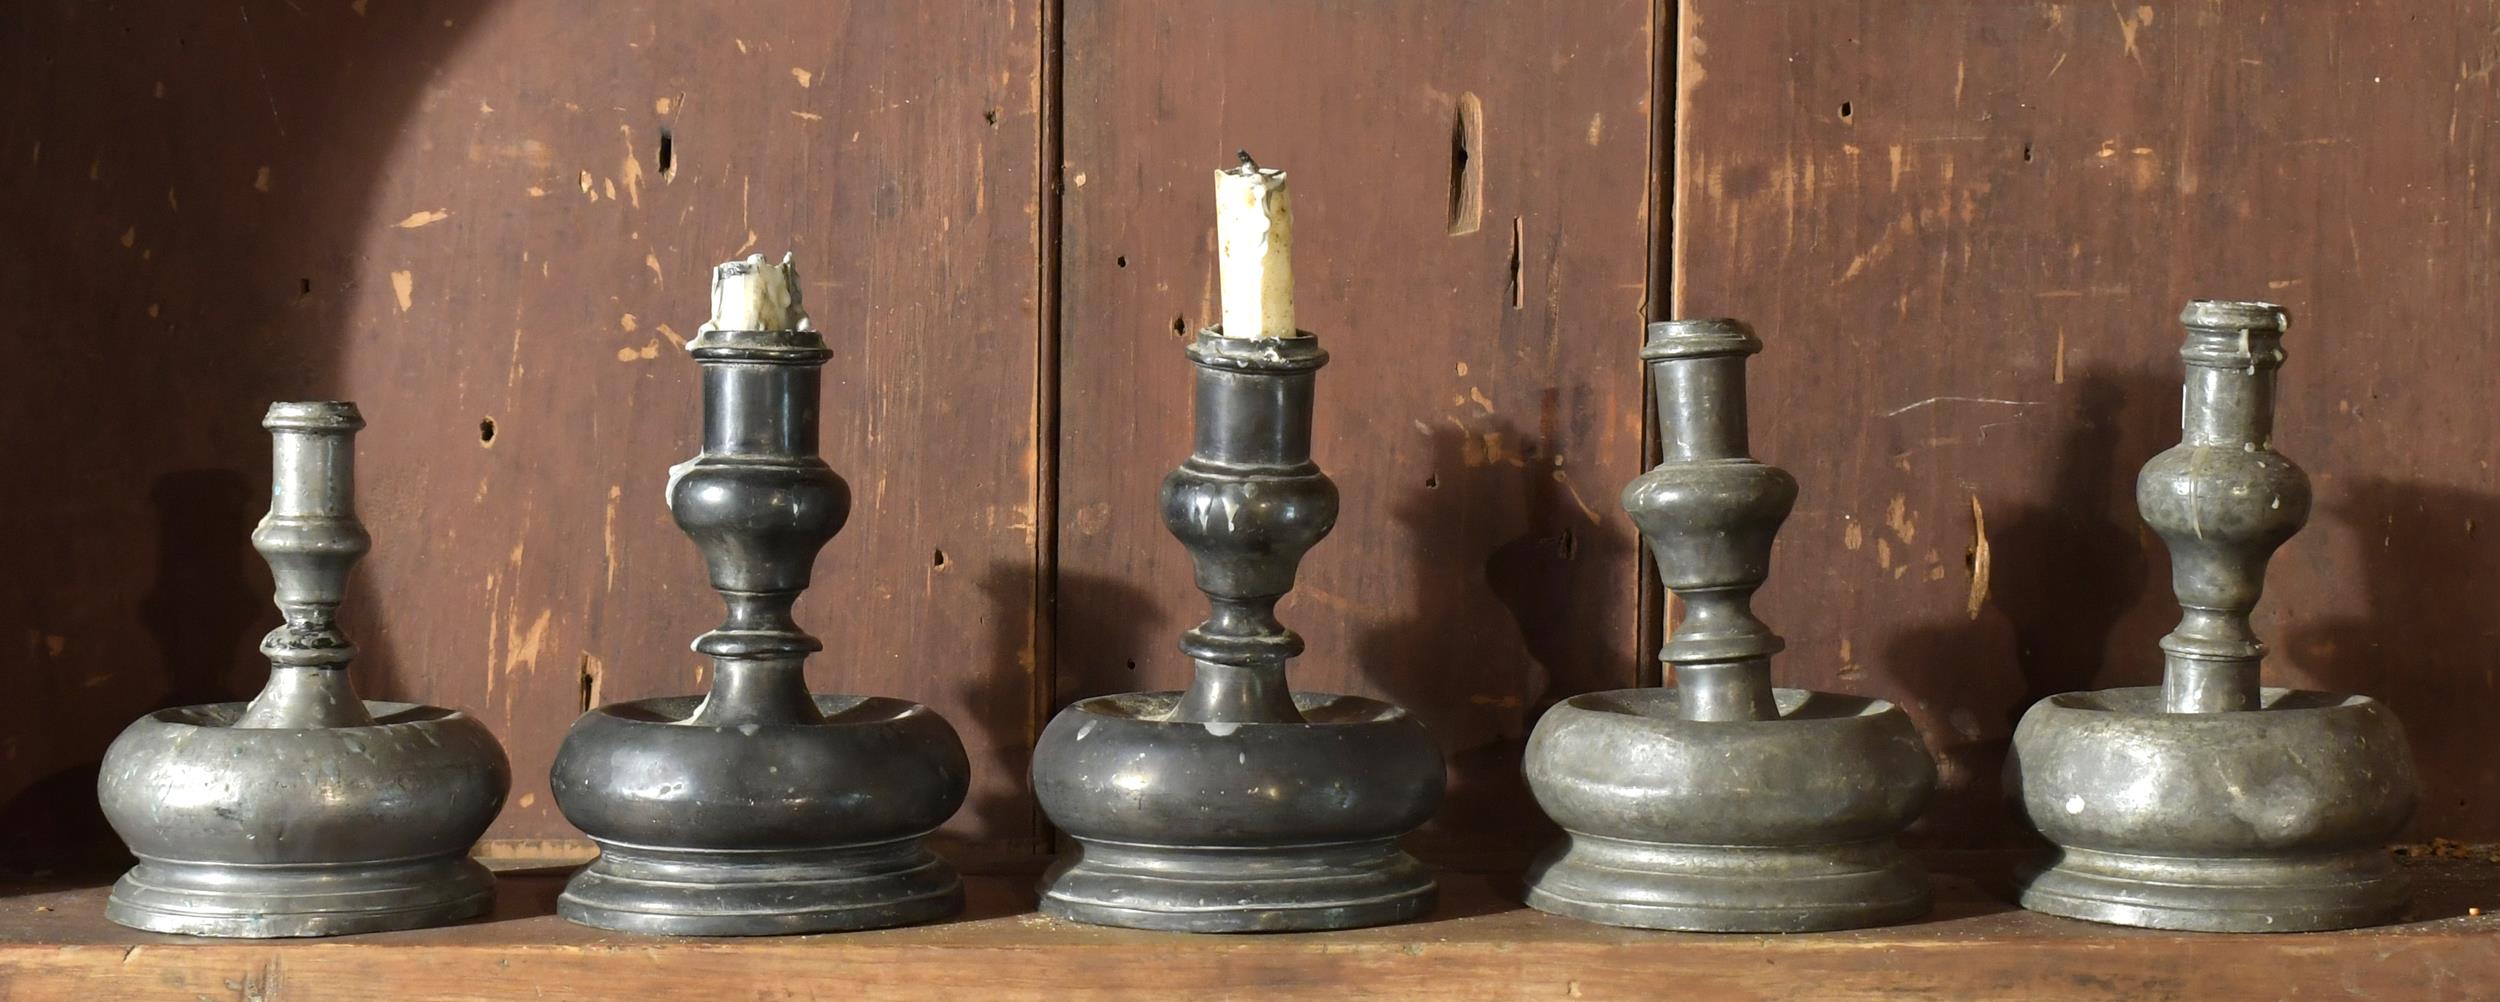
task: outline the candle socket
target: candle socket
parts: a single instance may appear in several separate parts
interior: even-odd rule
[[[876,928],[940,919],[961,909],[962,889],[956,871],[922,847],[920,839],[956,812],[968,791],[969,763],[956,731],[926,706],[894,698],[810,693],[803,672],[805,658],[824,646],[791,618],[819,551],[842,528],[851,508],[847,486],[816,453],[821,368],[830,353],[813,331],[705,330],[689,349],[702,370],[704,429],[702,454],[672,469],[666,495],[676,522],[700,549],[727,612],[722,625],[694,640],[693,649],[713,659],[709,694],[646,699],[596,708],[575,722],[550,770],[553,793],[566,818],[597,842],[602,854],[571,880],[557,902],[559,915],[585,925],[643,933],[719,936],[764,935]]]
[[[357,651],[334,621],[350,570],[372,544],[354,511],[353,434],[365,424],[352,403],[273,403],[263,423],[274,437],[272,506],[251,537],[272,570],[282,622],[259,645],[272,668],[266,688],[251,702],[191,706],[153,712],[130,725],[107,750],[97,785],[106,818],[140,861],[111,891],[105,914],[115,923],[156,932],[243,938],[322,936],[434,926],[483,914],[492,903],[493,878],[467,851],[501,808],[510,780],[500,745],[480,722],[455,710],[358,698],[346,672]]]
[[[1773,687],[1769,665],[1785,645],[1751,609],[1752,596],[1768,577],[1774,537],[1795,503],[1797,483],[1785,472],[1748,454],[1744,364],[1762,345],[1744,325],[1727,319],[1652,323],[1643,353],[1655,386],[1664,460],[1625,489],[1622,502],[1650,544],[1662,581],[1685,602],[1685,615],[1661,650],[1677,685],[1593,693],[1568,698],[1542,715],[1526,747],[1525,776],[1539,804],[1566,834],[1527,871],[1528,904],[1540,910],[1611,925],[1711,932],[1799,932],[1879,925],[1913,919],[1930,908],[1931,892],[1923,871],[1895,844],[1896,835],[1919,815],[1935,784],[1935,768],[1907,714],[1884,700]]]
[[[2307,476],[2271,446],[2275,390],[2287,317],[2267,303],[2196,301],[2184,308],[2182,442],[2148,461],[2136,483],[2139,512],[2169,548],[2181,623],[2158,644],[2165,660],[2163,685],[2058,694],[2032,705],[2018,726],[2005,776],[2009,800],[2054,849],[2018,873],[2021,905],[2032,910],[2102,922],[2179,930],[2233,932],[2314,931],[2384,923],[2402,915],[2410,893],[2385,847],[2409,817],[2419,795],[2403,728],[2388,707],[2363,696],[2260,687],[2259,670],[2266,648],[2250,627],[2269,556],[2304,525],[2312,500]]]
[[[1210,328],[1187,347],[1197,377],[1195,443],[1191,457],[1164,480],[1161,496],[1165,524],[1190,552],[1211,615],[1180,638],[1196,674],[1185,692],[1132,693],[1083,699],[1056,715],[1040,737],[1032,769],[1036,794],[1046,814],[1075,844],[1043,878],[1041,908],[1049,915],[1087,923],[1190,932],[1286,931],[1349,928],[1405,920],[1429,910],[1436,892],[1430,873],[1395,842],[1431,816],[1443,793],[1443,767],[1436,745],[1421,724],[1395,705],[1354,696],[1290,690],[1285,666],[1305,645],[1275,618],[1274,607],[1292,588],[1300,559],[1332,529],[1338,506],[1337,489],[1310,459],[1314,376],[1328,358],[1315,337],[1229,338]]]

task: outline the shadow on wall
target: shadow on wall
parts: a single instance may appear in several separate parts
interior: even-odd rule
[[[468,30],[482,0],[396,5],[243,0],[240,4],[118,7],[30,0],[0,8],[0,52],[12,77],[0,105],[19,142],[0,157],[0,184],[22,196],[0,202],[0,229],[15,246],[0,291],[26,333],[0,375],[1,425],[17,473],[0,492],[0,551],[13,554],[15,573],[0,576],[0,684],[13,694],[0,717],[0,866],[37,871],[119,861],[119,850],[93,805],[94,763],[128,721],[161,705],[248,698],[262,678],[256,639],[275,622],[266,570],[248,547],[269,450],[259,419],[270,400],[329,397],[355,263],[365,240],[373,185],[430,71]],[[367,641],[366,692],[389,692],[388,655],[354,619],[369,595],[349,598],[349,627]]]
[[[1062,635],[1085,637],[1098,650],[1124,653],[1125,667],[1101,665],[1061,666],[1060,678],[1108,679],[1135,674],[1139,654],[1160,647],[1168,649],[1173,639],[1150,636],[1147,619],[1130,613],[1152,607],[1151,595],[1135,585],[1115,579],[1063,572],[1058,582],[1056,606]],[[1036,570],[1028,564],[997,567],[984,577],[981,588],[989,603],[994,634],[990,649],[1001,653],[1000,670],[974,673],[964,702],[971,705],[990,705],[1005,688],[1016,698],[1030,698],[1032,663],[1027,660],[1022,671],[1010,672],[1004,667],[1015,654],[1052,638],[1034,636],[1031,630]],[[988,762],[975,764],[976,771],[995,770],[1017,777],[1013,785],[966,805],[964,813],[976,819],[973,829],[986,832],[1023,829],[1038,812],[1027,778],[1037,731],[1028,735],[1002,735]],[[1037,727],[1076,699],[1137,688],[1132,684],[1100,693],[1086,692],[1066,697],[1041,710]]]
[[[1531,799],[1518,767],[1527,735],[1543,709],[1568,695],[1634,685],[1631,610],[1633,558],[1632,528],[1613,503],[1612,488],[1586,505],[1548,450],[1554,435],[1525,438],[1509,422],[1493,421],[1471,429],[1435,429],[1430,473],[1406,491],[1394,511],[1408,545],[1415,615],[1363,630],[1352,652],[1373,686],[1417,716],[1441,739],[1451,781],[1443,808],[1422,837],[1428,854],[1434,842],[1467,840],[1500,850],[1533,848],[1554,833]],[[1554,394],[1548,392],[1545,411],[1554,414]]]
[[[2176,393],[2150,371],[2079,375],[2079,414],[2067,423],[2041,490],[2007,490],[2008,495],[2054,498],[2050,504],[1984,511],[1990,567],[1984,606],[1976,617],[1905,630],[1887,642],[1881,663],[1897,675],[1899,691],[1929,706],[1922,728],[1939,761],[1938,796],[1916,829],[1923,841],[1961,846],[1999,845],[2012,820],[2003,803],[2002,771],[2016,723],[2032,702],[2055,693],[2158,681],[2159,658],[2150,641],[2163,630],[2166,565],[2148,559],[2146,547],[2159,544],[2142,526],[2133,501],[2134,477],[2143,460],[2167,445],[2176,414],[2163,407]]]
[[[2418,763],[2490,762],[2489,727],[2500,702],[2500,622],[2492,615],[2500,603],[2494,575],[2500,567],[2500,498],[2474,491],[2373,478],[2320,484],[2312,524],[2329,519],[2349,527],[2358,542],[2359,575],[2333,591],[2335,605],[2286,630],[2267,669],[2268,683],[2374,696],[2387,701],[2404,723]],[[2486,775],[2448,778],[2425,772],[2424,797],[2412,829],[2428,835],[2500,829],[2500,806],[2441,793],[2441,786],[2471,787],[2492,780]]]

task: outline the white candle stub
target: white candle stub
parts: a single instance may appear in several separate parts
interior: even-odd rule
[[[786,252],[779,264],[769,262],[760,254],[718,265],[713,272],[711,317],[699,330],[703,331],[800,331],[812,329],[802,305],[792,256]]]
[[[1283,338],[1300,336],[1295,324],[1291,268],[1292,222],[1287,173],[1281,170],[1256,167],[1245,158],[1241,167],[1214,171],[1217,207],[1221,317],[1220,334],[1237,338]]]

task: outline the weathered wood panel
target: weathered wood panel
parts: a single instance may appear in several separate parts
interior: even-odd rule
[[[1790,639],[1785,678],[1905,700],[1946,762],[1947,795],[1931,818],[1938,838],[1980,841],[2001,828],[1995,778],[2015,719],[2033,697],[2158,678],[2156,639],[2175,619],[2164,552],[2135,516],[2131,485],[2140,463],[2176,440],[2178,309],[2190,297],[2273,299],[2293,314],[2276,442],[2316,478],[2317,515],[2276,561],[2258,627],[2275,645],[2269,682],[2375,693],[2409,724],[2428,790],[2416,827],[2431,834],[2488,836],[2500,827],[2500,768],[2482,744],[2495,711],[2499,474],[2491,469],[2500,417],[2483,392],[2500,352],[2490,332],[2499,219],[2478,174],[2500,154],[2492,70],[2500,61],[2500,6],[2363,3],[2039,4],[1686,0],[1680,19],[1675,301],[1678,313],[1748,316],[1770,344],[1756,368],[1758,452],[1793,469],[1804,489],[1761,606]]]
[[[252,2],[215,9],[18,4],[6,16],[19,71],[6,104],[24,142],[0,162],[15,185],[6,228],[33,248],[0,286],[33,335],[7,377],[13,442],[40,472],[12,490],[7,544],[29,570],[9,577],[10,679],[10,791],[94,758],[120,723],[155,704],[250,692],[267,583],[245,543],[267,467],[258,413],[272,396],[350,397],[364,406],[362,511],[378,539],[350,606],[367,691],[474,708],[502,735],[517,767],[513,802],[492,836],[570,835],[546,793],[545,765],[583,703],[691,691],[702,678],[686,642],[719,619],[697,558],[660,503],[665,468],[697,447],[696,368],[679,349],[706,315],[708,266],[735,253],[797,251],[810,310],[831,341],[823,450],[859,498],[853,525],[828,548],[798,618],[829,643],[810,674],[818,686],[928,700],[957,723],[981,768],[957,836],[1030,847],[1035,831],[1021,776],[1035,718],[1037,249],[1040,33],[1038,3],[879,5],[534,2],[412,5]]]
[[[1320,376],[1317,460],[1342,487],[1336,532],[1312,552],[1280,616],[1311,644],[1292,670],[1298,687],[1383,696],[1417,711],[1449,751],[1453,783],[1438,835],[1479,845],[1531,841],[1538,818],[1517,776],[1518,753],[1533,712],[1563,695],[1630,684],[1636,676],[1634,532],[1613,499],[1641,462],[1641,376],[1636,359],[1644,295],[1652,9],[1638,1],[1567,5],[1104,3],[1067,4],[1057,672],[1060,698],[1185,685],[1190,667],[1172,645],[1204,612],[1184,551],[1162,528],[1155,499],[1161,476],[1187,456],[1191,375],[1181,347],[1216,312],[1211,171],[1243,147],[1294,174],[1299,322],[1322,337],[1334,361]]]

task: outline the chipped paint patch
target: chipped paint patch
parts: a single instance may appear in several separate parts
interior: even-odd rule
[[[398,311],[404,313],[411,309],[413,301],[413,274],[405,269],[391,272],[390,278],[396,301]]]
[[[449,218],[451,214],[447,209],[438,209],[414,212],[393,224],[394,228],[407,229],[415,229],[434,224]]]

